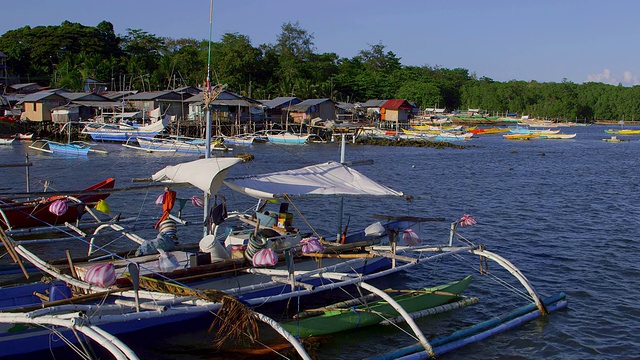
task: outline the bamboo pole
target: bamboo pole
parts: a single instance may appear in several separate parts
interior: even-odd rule
[[[0,240],[7,252],[15,263],[17,263],[26,279],[29,279],[29,275],[25,268],[23,263],[16,251],[12,241],[7,235],[2,227],[0,227]]]

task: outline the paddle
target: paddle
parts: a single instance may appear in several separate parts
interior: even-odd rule
[[[349,215],[347,223],[343,231],[340,241],[341,244],[344,244],[346,239],[346,236],[350,222],[350,215]]]
[[[140,284],[139,269],[138,264],[132,262],[128,264],[127,268],[130,275],[130,280],[132,283],[135,299],[136,312],[140,312],[139,296],[139,292],[138,294]]]

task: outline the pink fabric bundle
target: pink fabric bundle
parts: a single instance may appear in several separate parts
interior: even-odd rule
[[[266,248],[261,250],[254,254],[252,261],[253,262],[253,266],[258,267],[266,267],[275,266],[278,261],[278,257],[275,251],[269,248]]]
[[[411,229],[408,229],[403,232],[403,239],[408,246],[418,246],[422,244],[422,241],[416,233]]]
[[[190,198],[193,205],[197,207],[202,208],[204,207],[204,204],[202,199],[196,196],[193,196]]]
[[[85,281],[99,286],[104,288],[108,287],[112,285],[116,282],[116,277],[115,268],[112,263],[103,263],[101,264],[96,264],[89,267],[85,276]]]
[[[461,227],[464,227],[473,226],[477,224],[477,222],[473,216],[466,214],[464,214],[458,222]]]
[[[316,237],[311,237],[309,238],[301,239],[300,244],[302,244],[302,252],[305,254],[320,252],[324,252],[324,248]]]
[[[61,200],[56,200],[50,204],[49,209],[50,212],[58,216],[60,216],[64,214],[68,209],[68,207],[65,201]]]

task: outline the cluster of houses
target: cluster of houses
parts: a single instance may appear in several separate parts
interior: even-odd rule
[[[205,123],[204,90],[194,87],[185,87],[162,91],[107,91],[105,85],[96,80],[86,79],[84,92],[73,92],[62,89],[53,89],[34,83],[12,83],[7,71],[6,60],[7,56],[0,52],[0,121],[8,119],[32,123],[51,124],[81,121],[116,122],[125,121],[143,123],[156,115],[167,116],[186,127]],[[338,102],[328,98],[310,99],[300,99],[296,97],[279,97],[267,100],[256,100],[225,89],[211,104],[216,123],[223,127],[239,126],[249,131],[275,127],[318,126],[328,128],[334,124],[361,122],[377,122],[381,127],[394,128],[406,124],[421,112],[417,106],[402,99],[371,100],[357,104]],[[437,108],[430,113],[438,113]]]
[[[194,87],[184,87],[173,90],[141,92],[131,91],[73,92],[62,89],[43,88],[34,83],[9,85],[2,101],[5,106],[5,115],[19,115],[21,121],[64,123],[71,121],[93,120],[102,121],[117,121],[126,118],[130,120],[143,121],[154,111],[169,116],[185,123],[204,121],[204,91]],[[407,122],[415,113],[417,108],[405,100],[372,100],[359,104],[353,104],[337,102],[327,98],[302,100],[296,97],[279,97],[268,100],[256,100],[224,89],[211,104],[217,121],[230,124],[270,124],[313,125],[330,121],[336,123],[362,121],[366,119],[392,123]]]

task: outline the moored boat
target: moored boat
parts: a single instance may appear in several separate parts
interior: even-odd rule
[[[556,134],[543,134],[539,135],[539,138],[542,139],[572,139],[576,137],[577,135],[577,133],[569,134],[562,134],[558,133]]]
[[[500,128],[496,127],[486,128],[479,128],[477,127],[473,129],[470,129],[467,131],[477,135],[482,135],[497,134],[502,133],[509,132],[509,128]]]
[[[32,139],[34,135],[33,133],[19,133],[17,134],[16,135],[16,140],[32,140]]]
[[[170,117],[166,116],[160,120],[157,120],[148,125],[142,126],[134,126],[126,124],[114,123],[116,124],[106,123],[87,123],[80,133],[88,135],[95,141],[126,142],[131,138],[144,137],[150,138],[154,137],[162,131],[168,124]]]
[[[9,230],[14,229],[36,227],[48,226],[70,222],[75,222],[85,211],[85,206],[95,205],[98,201],[106,199],[110,194],[106,192],[105,193],[89,194],[80,194],[64,196],[59,195],[32,200],[23,201],[19,201],[8,199],[0,199],[0,228]],[[86,188],[83,192],[90,192],[113,188],[115,183],[115,178],[109,178]],[[57,202],[63,202],[66,209],[62,214],[57,214],[50,208]]]
[[[607,129],[606,131],[605,129],[605,133],[609,134],[618,135],[640,135],[640,129]]]
[[[621,139],[614,135],[609,138],[602,139],[603,141],[608,142],[622,142],[626,140]]]
[[[303,135],[301,134],[296,134],[283,130],[264,130],[266,131],[257,132],[255,136],[262,136],[266,138],[269,143],[289,145],[301,145],[307,143],[309,136],[308,134]]]
[[[508,140],[530,140],[539,137],[539,135],[538,134],[526,133],[521,133],[523,134],[517,133],[513,133],[515,134],[507,134],[503,135],[504,138]]]
[[[387,300],[379,300],[353,306],[330,306],[296,315],[293,320],[280,323],[283,327],[295,336],[304,338],[314,336],[320,336],[377,324],[390,317],[396,317],[400,315]],[[471,275],[464,278],[464,279],[446,284],[419,290],[403,292],[393,298],[407,313],[411,313],[431,308],[451,302],[461,298],[460,294],[467,288],[472,279]],[[386,292],[393,294],[393,289]]]
[[[140,136],[134,139],[130,138],[123,146],[148,152],[173,152],[193,154],[204,154],[206,151],[206,145],[203,139],[189,138],[184,137],[176,138],[148,138]],[[228,151],[233,150],[220,141],[216,140],[211,142],[210,149],[212,151]],[[137,142],[138,145],[133,145],[132,142]]]
[[[13,144],[16,139],[14,135],[13,137],[0,137],[0,145],[9,145]]]
[[[77,142],[63,143],[47,140],[41,139],[43,140],[37,140],[30,144],[28,148],[42,152],[51,153],[65,154],[70,155],[87,155],[92,147],[84,142]]]
[[[250,146],[255,142],[256,138],[257,137],[251,134],[239,134],[241,135],[223,136],[222,135],[223,142],[228,145]]]

